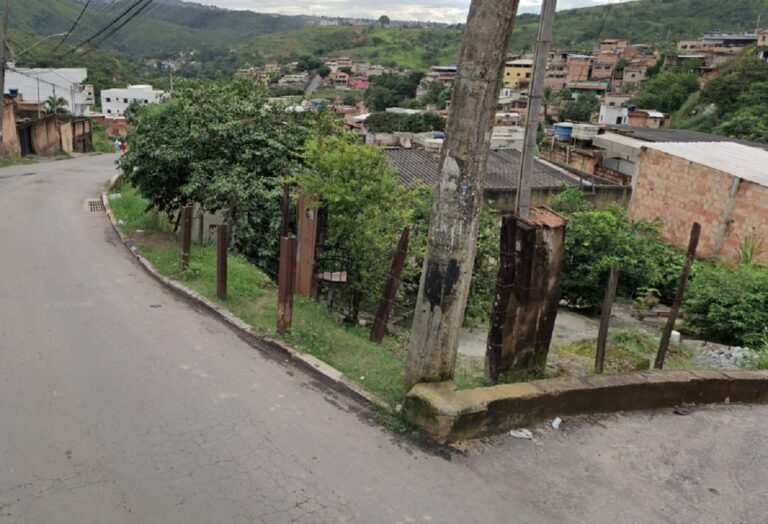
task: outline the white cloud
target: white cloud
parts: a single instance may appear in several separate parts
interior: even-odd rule
[[[413,0],[389,0],[384,8],[382,0],[291,0],[287,3],[276,0],[196,0],[201,3],[210,4],[231,9],[245,9],[265,13],[276,13],[294,15],[306,14],[311,15],[377,18],[383,14],[397,20],[410,20],[433,21],[450,23],[465,22],[470,0],[425,0],[417,3]],[[558,9],[564,9],[609,4],[611,0],[561,0],[558,5]],[[541,0],[520,0],[519,13],[536,13],[540,11]],[[630,0],[612,0],[617,3]]]

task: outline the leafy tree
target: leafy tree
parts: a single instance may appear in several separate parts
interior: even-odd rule
[[[410,223],[417,201],[417,194],[399,184],[399,174],[379,149],[357,143],[354,137],[347,135],[312,139],[307,143],[305,156],[307,168],[297,179],[305,193],[320,196],[320,206],[327,218],[323,249],[324,255],[332,259],[343,260],[349,276],[349,289],[351,293],[349,318],[356,322],[359,309],[367,299],[371,305],[378,300],[391,264],[392,251],[403,228]]]
[[[686,101],[688,97],[699,90],[698,77],[694,74],[670,70],[665,70],[647,81],[643,89],[636,98],[631,101],[632,104],[642,108],[658,110],[667,113],[671,113],[681,108]]]
[[[602,303],[606,281],[611,266],[618,265],[621,272],[619,296],[632,297],[639,288],[652,288],[657,290],[663,300],[668,301],[673,297],[677,278],[683,262],[683,254],[658,240],[661,224],[629,220],[624,210],[615,205],[606,211],[594,211],[584,200],[580,189],[566,191],[553,201],[553,206],[568,218],[568,231],[565,242],[565,252],[561,281],[563,298],[572,304],[582,304],[597,307]]]
[[[365,97],[365,101],[367,106],[375,111],[381,111],[389,107],[397,106],[407,99],[415,97],[419,82],[423,75],[419,72],[412,72],[405,75],[386,74],[374,78],[370,87],[366,90]]]
[[[127,180],[160,211],[171,214],[187,203],[198,202],[206,211],[223,213],[227,222],[234,228],[237,247],[250,258],[264,267],[275,267],[281,216],[280,209],[282,186],[294,170],[299,169],[303,162],[302,152],[305,142],[317,134],[331,133],[335,128],[325,115],[312,112],[302,113],[289,112],[279,105],[268,105],[265,94],[255,90],[248,81],[239,82],[197,83],[180,86],[173,99],[163,104],[144,107],[136,116],[133,129],[129,133],[130,149],[121,161],[121,167]]]
[[[582,94],[575,100],[570,100],[564,103],[561,107],[559,113],[562,121],[585,122],[590,122],[593,114],[599,110],[600,104],[598,98],[592,94]]]
[[[317,70],[317,74],[321,76],[322,78],[326,78],[331,72],[331,70],[328,66],[324,65],[321,65]]]
[[[319,68],[323,65],[318,58],[306,55],[302,55],[297,61],[297,70],[302,71],[306,71],[315,70]]]
[[[365,126],[368,131],[390,133],[400,131],[419,133],[429,131],[444,131],[445,127],[445,119],[434,113],[427,112],[410,115],[404,115],[387,112],[377,112],[370,115],[366,120]]]
[[[378,20],[380,25],[383,27],[389,25],[390,21],[390,19],[388,16],[384,15],[381,15]]]

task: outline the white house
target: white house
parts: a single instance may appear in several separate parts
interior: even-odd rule
[[[138,85],[129,85],[125,88],[117,88],[101,90],[101,105],[102,111],[107,118],[117,118],[123,116],[124,112],[132,102],[136,102],[141,105],[153,104],[157,104],[163,101],[167,96],[165,92],[153,89],[151,85],[142,84]]]
[[[34,102],[44,102],[52,97],[64,99],[66,103],[66,109],[75,116],[87,116],[95,102],[94,90],[92,85],[82,83],[87,79],[87,69],[83,68],[17,68],[10,62],[6,68],[4,94],[20,94],[25,101]]]

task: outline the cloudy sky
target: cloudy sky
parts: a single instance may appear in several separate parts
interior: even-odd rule
[[[322,0],[197,0],[198,3],[209,4],[232,9],[248,9],[259,12],[290,14],[310,14],[322,16],[338,16],[376,18],[382,15],[388,15],[391,19],[406,20],[426,20],[451,23],[465,22],[469,0]],[[559,0],[558,9],[563,9],[608,4],[611,0]],[[520,0],[520,12],[539,12],[541,0]],[[628,0],[613,0],[616,3]]]

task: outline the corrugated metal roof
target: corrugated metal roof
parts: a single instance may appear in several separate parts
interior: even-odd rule
[[[659,129],[625,126],[627,125],[611,125],[606,126],[608,130],[616,133],[649,142],[732,142],[764,149],[768,149],[768,144],[745,141],[719,135],[687,130],[665,128]]]
[[[411,187],[430,187],[438,185],[439,156],[420,149],[392,149],[383,151],[390,161],[397,167],[401,174],[403,183]],[[486,190],[514,190],[517,186],[517,179],[519,175],[521,152],[513,149],[491,151],[487,164],[486,183]],[[532,188],[553,188],[562,186],[577,187],[581,185],[579,179],[565,170],[541,160],[537,159],[534,164],[532,179]]]
[[[733,142],[689,142],[685,143],[652,143],[644,144],[647,148],[660,151],[721,171],[730,175],[768,187],[768,151]]]

